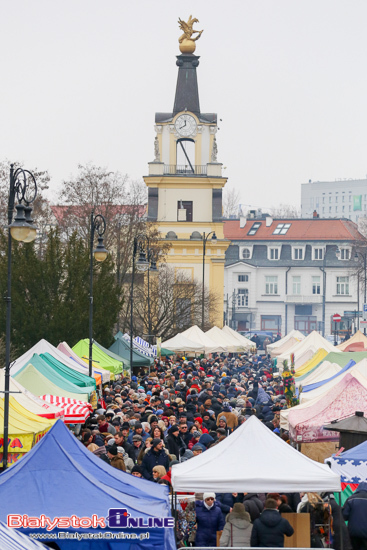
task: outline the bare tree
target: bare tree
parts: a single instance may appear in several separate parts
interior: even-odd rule
[[[223,194],[223,217],[226,218],[234,217],[238,217],[238,213],[240,201],[240,192],[236,189],[232,187],[225,187]]]
[[[285,204],[281,203],[280,205],[271,209],[270,214],[273,218],[279,219],[283,218],[285,219],[296,218],[300,218],[301,216],[300,209],[293,205]]]
[[[181,271],[175,272],[174,268],[166,264],[161,264],[159,270],[159,274],[154,278],[150,277],[149,302],[148,298],[147,277],[140,277],[140,283],[134,287],[134,334],[147,334],[150,323],[152,328],[152,334],[165,340],[172,337],[176,334],[185,330],[194,324],[201,326],[202,314],[202,284],[188,276]],[[211,321],[217,313],[220,306],[219,297],[204,288],[205,331],[212,327]],[[126,318],[125,329],[129,331],[129,323]]]

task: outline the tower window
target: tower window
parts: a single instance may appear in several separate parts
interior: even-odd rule
[[[193,202],[191,201],[183,201],[179,200],[177,204],[177,221],[181,221],[192,222],[193,220]]]

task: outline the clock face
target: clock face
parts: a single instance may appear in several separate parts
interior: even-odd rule
[[[175,128],[178,134],[182,136],[190,136],[196,133],[197,126],[196,122],[193,116],[186,114],[184,114],[179,116],[176,120],[175,124]]]

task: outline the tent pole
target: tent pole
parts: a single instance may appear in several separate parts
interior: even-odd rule
[[[342,493],[343,492],[339,491],[339,517],[340,531],[339,538],[340,546],[340,550],[343,550],[343,526],[342,507],[342,501],[341,499]]]

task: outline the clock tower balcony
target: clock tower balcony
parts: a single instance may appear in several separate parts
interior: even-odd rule
[[[149,176],[166,176],[189,177],[222,177],[222,163],[208,163],[204,165],[176,165],[164,164],[164,163],[155,161],[149,163]]]

